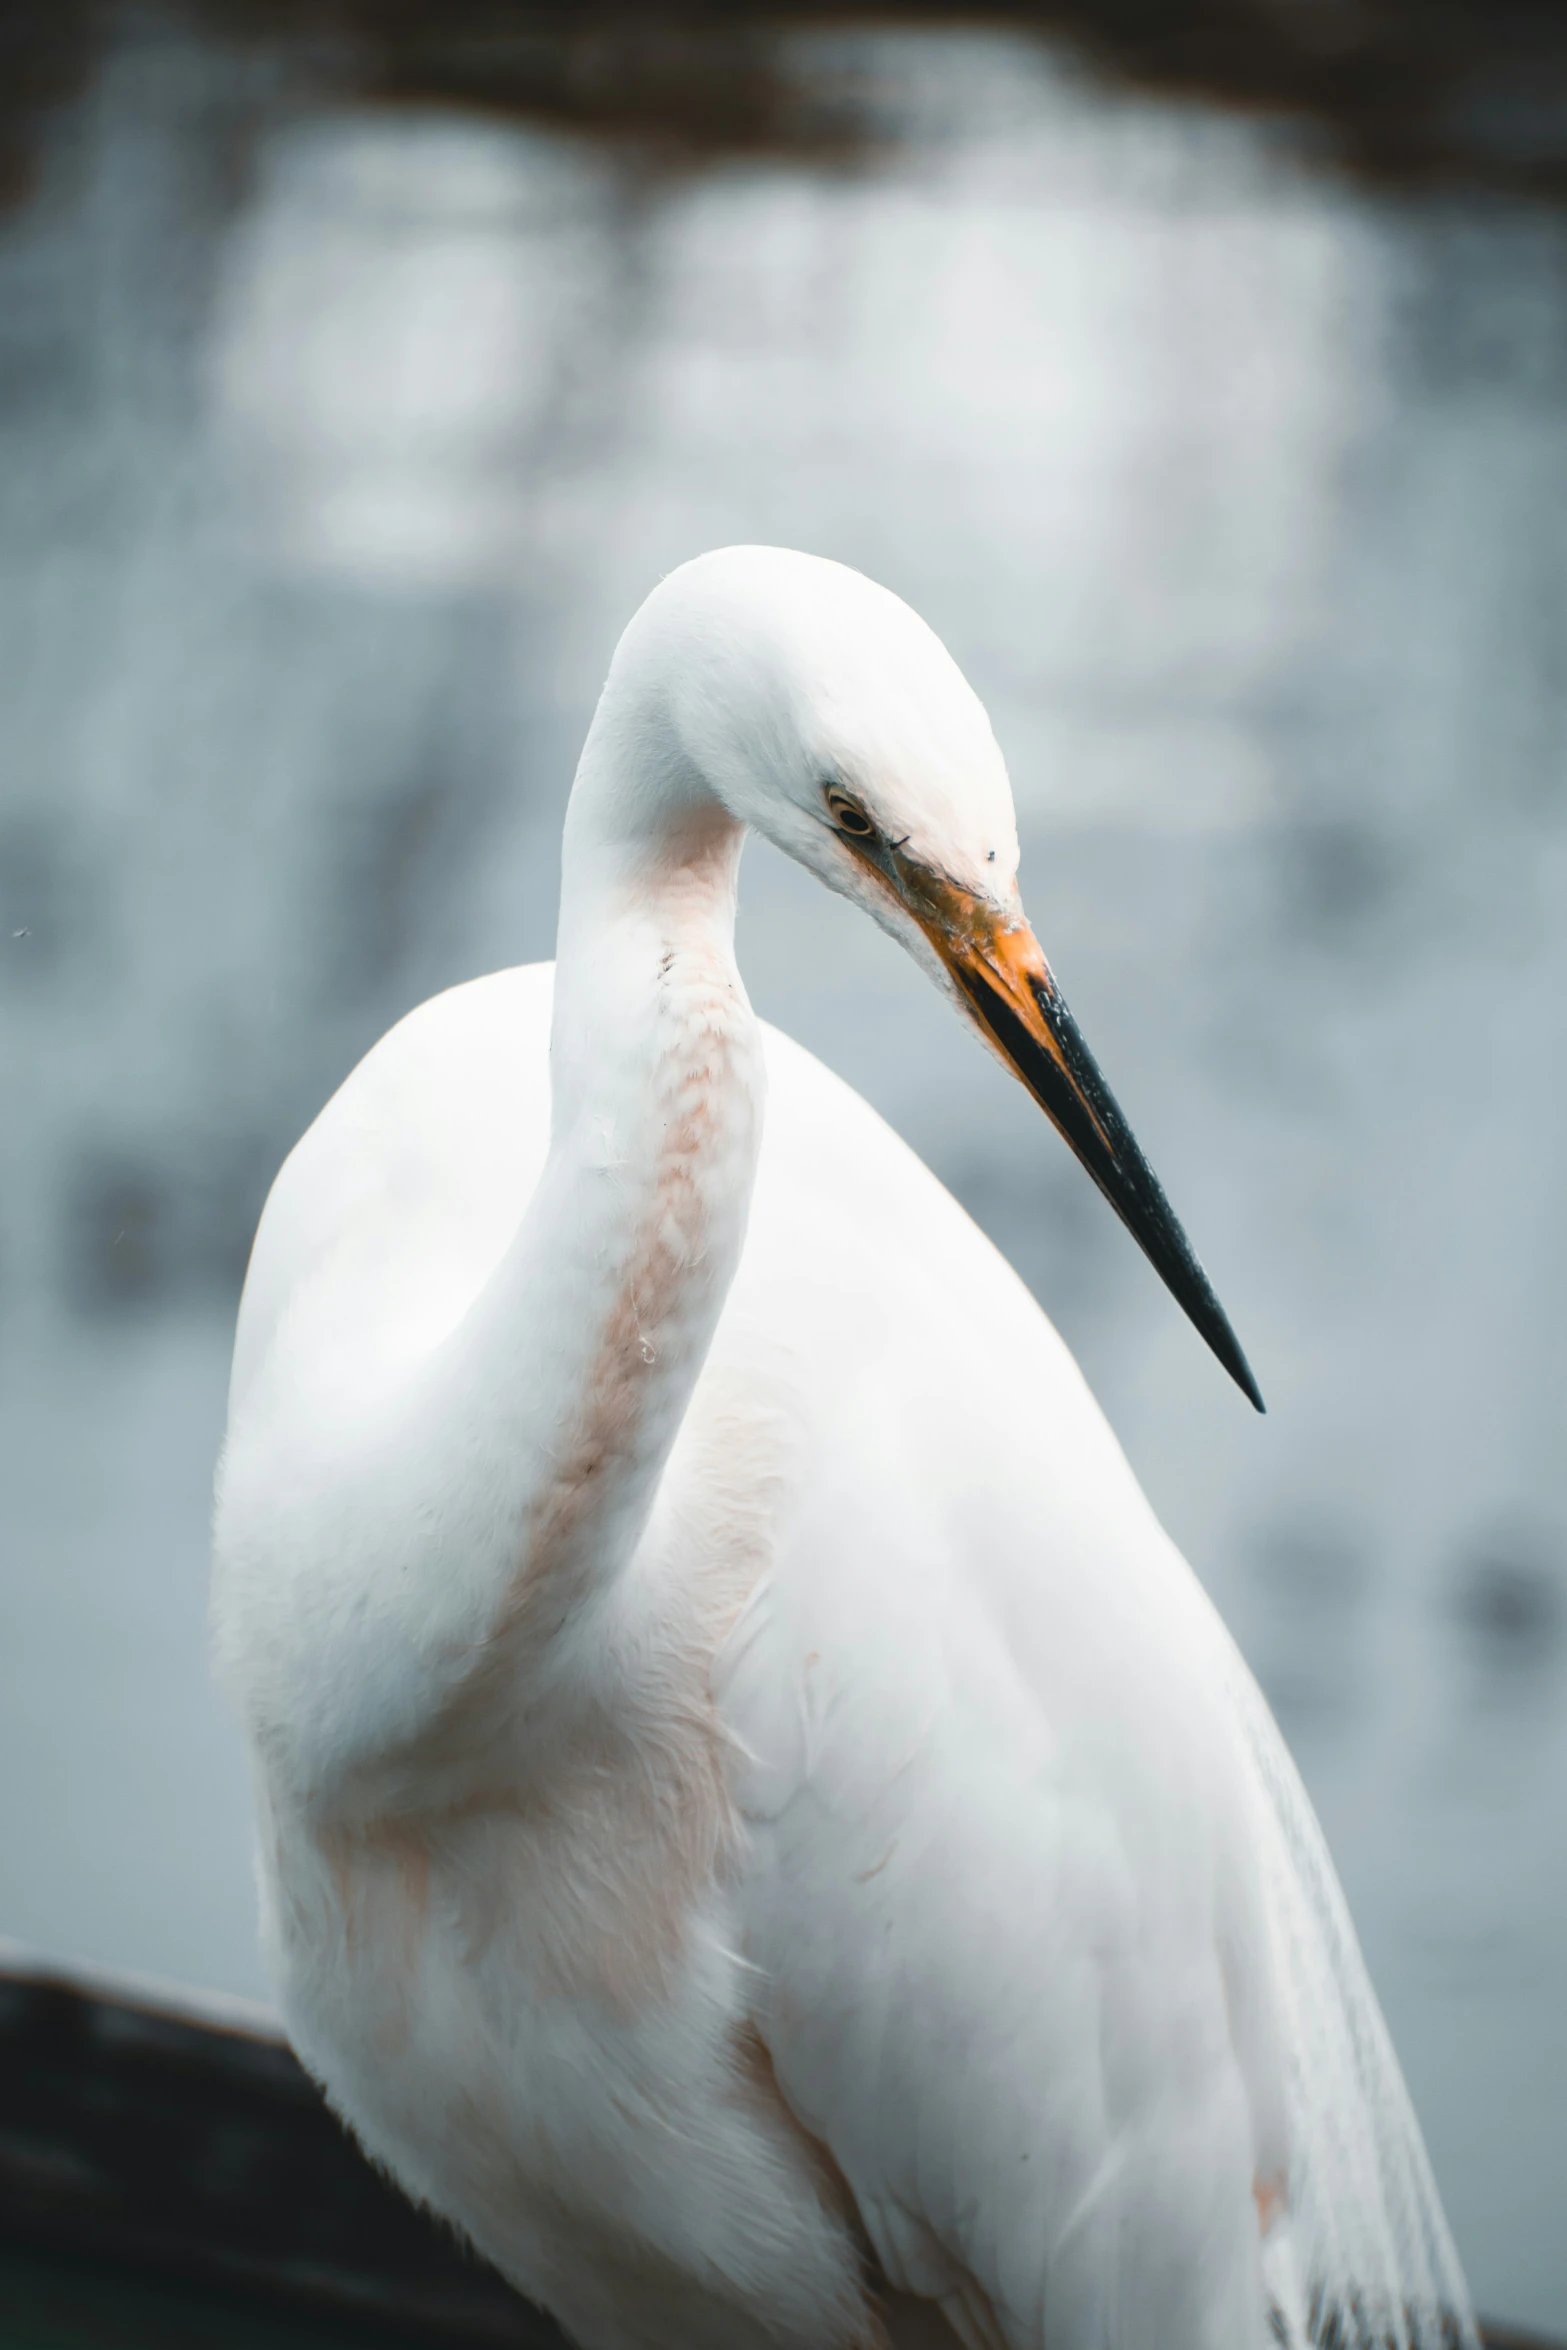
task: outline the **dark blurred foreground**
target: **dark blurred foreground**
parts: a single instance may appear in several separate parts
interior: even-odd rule
[[[217,2339],[238,2350],[286,2341],[297,2350],[366,2350],[375,2341],[425,2350],[561,2350],[560,2334],[430,2218],[411,2207],[358,2153],[275,2030],[0,1964],[0,2347],[33,2350],[176,2350]]]
[[[558,2329],[379,2177],[342,2131],[280,2037],[122,1991],[17,1970],[0,1965],[0,2350],[191,2350],[220,2339],[228,2350],[371,2350],[567,2350]],[[1488,2327],[1486,2350],[1550,2350],[1540,2339]]]

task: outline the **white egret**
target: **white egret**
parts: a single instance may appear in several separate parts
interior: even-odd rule
[[[755,547],[706,555],[663,580],[623,635],[587,740],[566,818],[558,962],[464,985],[411,1013],[357,1068],[286,1162],[262,1217],[240,1316],[215,1536],[217,1646],[253,1745],[269,1953],[295,2044],[370,2152],[593,2350],[829,2350],[942,2340],[972,2350],[1260,2350],[1265,2343],[1473,2344],[1472,2318],[1411,2111],[1311,1809],[1259,1694],[1189,1569],[1161,1530],[1063,1344],[1020,1282],[934,1179],[852,1092],[750,1012],[733,953],[736,864],[752,825],[900,939],[1031,1090],[1243,1389],[1257,1395],[1228,1324],[1068,1014],[1020,909],[1011,789],[984,711],[938,640],[897,598],[833,563]]]

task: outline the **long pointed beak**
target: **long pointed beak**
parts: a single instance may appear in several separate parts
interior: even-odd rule
[[[1259,1412],[1265,1409],[1256,1381],[1211,1284],[1071,1015],[1031,929],[893,853],[885,872],[931,942],[986,1037],[1034,1097],[1140,1246],[1213,1353]]]

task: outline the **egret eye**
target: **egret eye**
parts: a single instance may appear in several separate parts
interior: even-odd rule
[[[852,837],[863,838],[872,836],[876,828],[864,810],[846,794],[835,788],[829,788],[826,794],[828,810],[839,830]]]

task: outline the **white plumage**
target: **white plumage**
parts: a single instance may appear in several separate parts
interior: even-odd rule
[[[1024,1077],[1237,1375],[1250,1374],[1022,924],[1010,790],[983,711],[936,640],[896,599],[833,564],[745,548],[700,559],[661,584],[621,640],[567,818],[559,963],[476,981],[420,1008],[378,1044],[294,1151],[269,1198],[244,1292],[216,1526],[216,1632],[255,1754],[267,1937],[295,2043],[369,2149],[593,2350],[817,2350],[944,2340],[983,2350],[1259,2350],[1267,2342],[1474,2343],[1472,2320],[1413,2119],[1312,1814],[1259,1693],[1039,1307],[936,1181],[853,1093],[751,1014],[733,961],[733,877],[751,824],[884,921]]]

